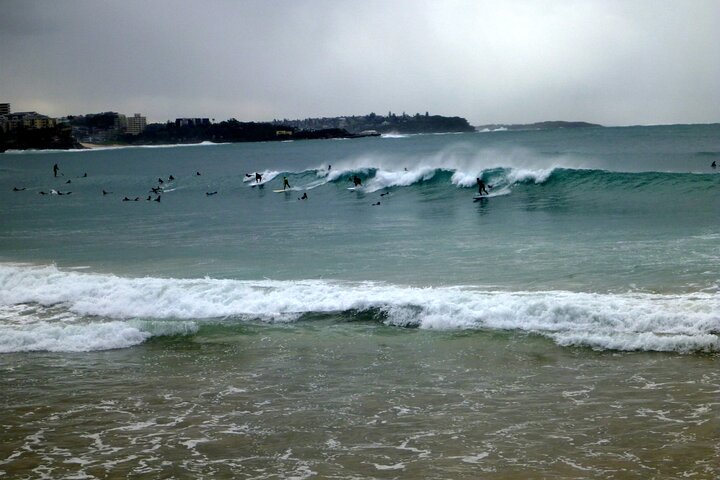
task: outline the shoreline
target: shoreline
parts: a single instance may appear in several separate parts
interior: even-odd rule
[[[111,148],[115,148],[128,146],[129,145],[121,144],[100,144],[83,142],[79,142],[79,143],[83,148],[90,149]]]

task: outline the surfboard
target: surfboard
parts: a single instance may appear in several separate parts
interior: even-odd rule
[[[489,194],[485,194],[481,195],[477,193],[473,195],[473,200],[477,200],[489,198],[509,195],[512,191],[506,187],[500,189],[491,191]]]
[[[288,193],[292,190],[288,189],[284,189],[286,190],[281,189],[277,189],[272,191],[275,193]]]
[[[359,187],[350,187],[346,188],[350,191],[354,191],[361,190],[364,188],[361,186]]]

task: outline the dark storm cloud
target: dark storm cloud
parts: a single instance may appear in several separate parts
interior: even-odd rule
[[[474,123],[535,121],[549,119],[585,120],[609,124],[699,122],[718,122],[720,73],[718,21],[720,17],[720,2],[701,0],[691,2],[519,0],[510,2],[458,1],[429,2],[235,1],[190,2],[186,1],[29,1],[3,1],[0,27],[0,101],[11,101],[15,110],[36,110],[55,115],[113,110],[125,113],[141,112],[158,121],[181,116],[205,116],[220,119],[264,120],[273,118],[394,112],[425,112],[464,116]]]

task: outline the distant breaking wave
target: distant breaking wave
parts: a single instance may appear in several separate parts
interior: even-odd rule
[[[675,295],[629,293],[618,295],[561,291],[529,292],[486,291],[470,287],[436,287],[420,288],[374,282],[290,281],[248,281],[209,279],[122,278],[117,276],[63,271],[55,267],[0,264],[0,353],[27,351],[86,351],[125,348],[142,343],[153,337],[172,335],[201,335],[203,326],[220,323],[265,322],[300,322],[313,314],[328,314],[373,319],[390,326],[445,330],[452,329],[485,329],[514,331],[542,335],[564,346],[579,346],[597,349],[689,352],[720,352],[720,300],[716,294],[702,293]]]
[[[421,166],[409,169],[392,169],[384,167],[358,167],[349,168],[316,169],[299,172],[262,172],[264,181],[281,175],[288,176],[292,184],[304,189],[316,188],[327,184],[348,185],[353,176],[361,178],[363,190],[369,192],[393,188],[414,187],[422,185],[445,185],[456,188],[476,188],[478,177],[499,191],[509,194],[514,187],[521,185],[541,185],[579,191],[594,190],[655,190],[668,188],[681,189],[689,192],[716,189],[720,184],[720,175],[708,174],[657,172],[643,172],[635,173],[588,169],[576,169],[560,167],[536,168],[504,167],[495,167],[477,170],[454,169],[443,167]]]

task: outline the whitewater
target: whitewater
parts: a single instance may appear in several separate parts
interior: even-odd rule
[[[318,281],[283,282],[271,281],[250,282],[206,279],[187,280],[151,278],[134,279],[61,271],[54,267],[0,266],[0,304],[5,305],[8,324],[0,328],[0,352],[44,350],[59,351],[82,351],[127,347],[141,342],[152,336],[195,334],[202,324],[250,321],[277,322],[301,321],[308,314],[334,314],[354,317],[368,315],[388,325],[434,329],[493,329],[514,330],[545,335],[561,344],[625,350],[694,351],[719,351],[718,315],[720,304],[716,294],[668,295],[635,294],[611,295],[564,292],[497,292],[476,290],[465,287],[415,288],[376,283],[345,283]],[[17,312],[8,307],[26,305]]]

